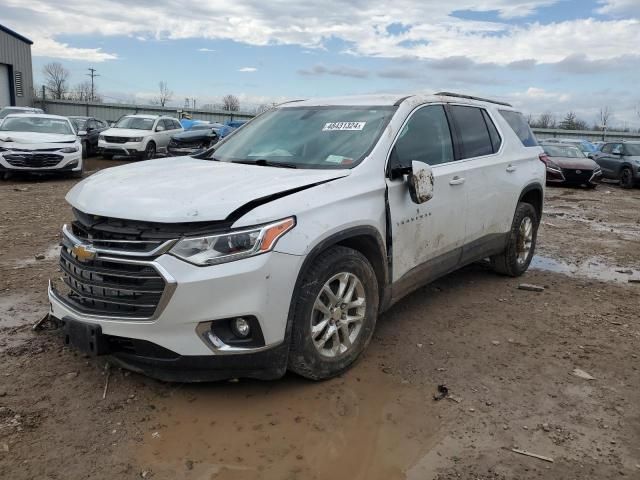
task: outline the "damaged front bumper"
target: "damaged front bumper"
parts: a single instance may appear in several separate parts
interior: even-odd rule
[[[151,318],[128,318],[115,315],[92,314],[77,308],[64,287],[69,287],[59,279],[50,281],[48,294],[51,307],[50,315],[62,323],[66,343],[92,355],[109,355],[116,364],[161,380],[174,381],[207,381],[238,377],[270,379],[281,377],[286,369],[288,346],[286,329],[295,277],[291,272],[299,270],[303,257],[275,252],[215,266],[198,267],[166,254],[144,263],[154,266],[170,283],[170,291]],[[252,342],[239,342],[229,338],[227,324],[238,316],[254,320],[257,341]]]

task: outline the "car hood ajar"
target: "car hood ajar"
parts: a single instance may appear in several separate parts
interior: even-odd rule
[[[16,146],[16,148],[24,146],[35,145],[67,143],[74,143],[76,140],[76,136],[69,134],[52,134],[46,133],[24,132],[0,131],[0,142],[2,142],[4,147]]]
[[[232,213],[248,204],[261,200],[267,201],[272,197],[349,175],[350,170],[301,170],[229,163],[194,159],[190,157],[174,157],[165,159],[159,159],[102,170],[79,183],[67,193],[66,199],[74,207],[85,213],[102,216],[165,223],[173,223],[226,220]]]

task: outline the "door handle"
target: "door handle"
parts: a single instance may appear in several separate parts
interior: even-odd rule
[[[507,172],[511,173],[515,171],[516,171],[516,167],[510,164],[509,164],[506,169]]]
[[[449,182],[450,185],[460,185],[464,184],[465,180],[465,178],[457,176],[454,176]]]

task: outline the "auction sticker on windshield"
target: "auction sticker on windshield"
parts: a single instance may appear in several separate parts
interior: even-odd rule
[[[323,131],[334,131],[338,130],[345,131],[362,131],[367,122],[333,122],[331,123],[326,123],[324,127],[323,126]]]

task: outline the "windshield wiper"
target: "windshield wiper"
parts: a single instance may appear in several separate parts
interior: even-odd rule
[[[284,168],[293,168],[294,170],[298,166],[292,163],[280,162],[273,162],[266,159],[258,159],[256,160],[240,160],[230,162],[234,163],[250,165],[265,166]]]

